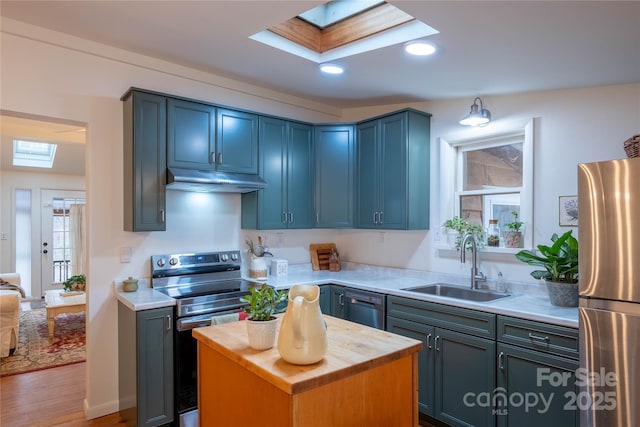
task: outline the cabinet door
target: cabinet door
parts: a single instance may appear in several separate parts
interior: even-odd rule
[[[243,199],[257,196],[258,224],[258,229],[279,229],[286,228],[286,176],[287,122],[283,120],[261,116],[259,122],[260,130],[259,134],[260,140],[260,176],[268,183],[267,187],[256,192],[242,195]]]
[[[435,336],[435,329],[431,326],[396,318],[389,316],[387,319],[387,331],[422,341],[423,346],[418,355],[418,408],[420,412],[431,416],[435,416],[434,409],[435,400],[434,389],[434,349],[433,345]]]
[[[137,351],[138,425],[151,427],[161,425],[173,421],[174,415],[173,376],[173,311],[172,307],[137,311]]]
[[[162,231],[166,230],[165,215],[166,204],[165,193],[167,160],[166,159],[166,97],[138,92],[133,92],[124,102],[124,116],[123,120],[124,138],[124,231]]]
[[[327,315],[332,315],[331,310],[331,292],[330,294],[331,285],[319,285],[320,291],[319,301],[321,312]]]
[[[253,114],[233,110],[218,108],[217,115],[217,138],[216,142],[217,164],[217,170],[221,171],[242,173],[254,175],[258,173],[258,116]]]
[[[339,318],[344,319],[344,287],[335,285],[331,285],[331,315]]]
[[[380,119],[380,169],[379,176],[381,180],[381,186],[379,190],[379,225],[386,229],[407,229],[407,174],[406,161],[407,139],[407,113],[399,113]]]
[[[168,166],[202,170],[215,170],[215,143],[216,109],[209,105],[169,98],[167,106],[168,110],[167,116],[168,120]]]
[[[354,126],[348,125],[324,125],[315,127],[315,207],[316,217],[315,227],[336,228],[348,228],[353,226],[353,190],[354,152]]]
[[[361,228],[378,228],[379,207],[378,202],[378,185],[380,178],[378,174],[378,148],[377,141],[378,121],[372,121],[358,125],[357,130],[356,155],[357,168],[356,187],[356,227]]]
[[[475,398],[491,392],[495,389],[495,341],[443,329],[437,328],[435,332],[434,348],[436,352],[435,365],[435,418],[453,426],[495,426],[495,417],[490,406],[478,404]]]
[[[288,123],[288,132],[287,179],[287,228],[313,228],[313,178],[314,174],[313,153],[313,128],[308,125],[296,123]]]
[[[575,372],[578,367],[578,361],[506,344],[498,343],[498,387],[503,390],[496,408],[498,426],[526,427],[549,426],[567,427],[579,425],[579,413],[575,406],[581,403],[574,400],[580,391],[575,385]]]

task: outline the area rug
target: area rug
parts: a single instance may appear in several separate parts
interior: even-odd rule
[[[15,351],[7,357],[2,358],[0,364],[0,376],[5,376],[41,370],[85,361],[85,313],[75,313],[59,314],[55,320],[54,337],[49,339],[48,326],[45,307],[31,310],[24,310],[20,316],[20,325],[18,345]]]

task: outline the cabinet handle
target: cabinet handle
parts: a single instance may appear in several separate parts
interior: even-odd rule
[[[171,331],[172,327],[172,324],[171,315],[166,315],[166,319],[167,325],[166,329],[167,331]]]
[[[210,155],[210,162],[211,164],[215,164],[216,162],[216,154],[215,152],[211,152]]]
[[[548,336],[543,336],[535,335],[531,333],[528,334],[528,335],[531,340],[536,341],[540,341],[548,344],[549,338]]]
[[[499,365],[499,369],[502,371],[504,371],[505,364],[504,364],[506,357],[506,356],[504,352],[500,352],[498,359]]]
[[[342,294],[339,294],[339,304],[340,306],[344,306],[344,300],[343,302],[344,293],[340,293]]]
[[[379,212],[379,224],[383,224],[383,217],[384,213],[383,212]]]
[[[319,224],[319,212],[316,212],[316,225]]]
[[[378,212],[376,212],[378,211],[374,212],[373,217],[373,222],[374,224],[378,224]]]
[[[288,213],[284,212],[282,214],[282,223],[286,224],[287,222],[287,214]]]
[[[435,347],[435,349],[436,351],[440,351],[440,349],[438,345],[440,338],[440,336],[436,336],[434,341]]]
[[[165,223],[165,211],[166,210],[162,209],[160,211],[160,217],[161,223]]]
[[[222,164],[222,152],[218,153],[218,163],[219,165]]]
[[[288,216],[289,220],[288,221],[289,223],[293,223],[293,213],[291,212],[289,212]]]
[[[430,332],[427,336],[427,347],[429,350],[432,349],[431,343],[431,339],[432,335]]]

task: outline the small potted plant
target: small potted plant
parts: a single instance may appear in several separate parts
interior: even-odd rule
[[[578,305],[578,242],[572,235],[571,229],[559,237],[554,233],[551,238],[552,246],[542,245],[537,246],[538,252],[527,250],[522,250],[515,255],[517,259],[530,265],[543,267],[544,269],[535,270],[530,273],[533,278],[545,280],[551,304],[558,306],[574,307]]]
[[[70,277],[65,281],[63,283],[63,288],[66,292],[79,291],[85,291],[86,287],[86,277],[83,273],[78,275],[74,275]]]
[[[457,216],[447,220],[443,223],[443,227],[447,230],[447,244],[451,245],[456,247],[456,251],[460,249],[461,241],[464,235],[470,233],[474,236],[478,247],[483,247],[485,242],[484,235],[484,231],[481,225],[468,223],[470,222]]]
[[[513,210],[511,213],[513,217],[513,221],[504,225],[509,229],[505,231],[504,230],[503,235],[505,247],[512,248],[522,248],[524,241],[522,233],[523,222],[519,220],[519,215],[518,211]]]
[[[264,283],[259,287],[250,287],[249,294],[241,298],[241,301],[248,304],[243,309],[249,316],[246,320],[249,343],[250,347],[257,350],[265,350],[273,347],[275,340],[277,323],[278,319],[275,314],[284,310],[279,307],[287,298],[287,291],[276,291],[274,288]]]

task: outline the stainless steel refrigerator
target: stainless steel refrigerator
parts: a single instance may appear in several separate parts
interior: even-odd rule
[[[578,165],[579,245],[579,288],[580,368],[577,374],[579,393],[574,402],[580,411],[580,426],[615,427],[640,426],[640,158],[627,159],[583,164]]]

